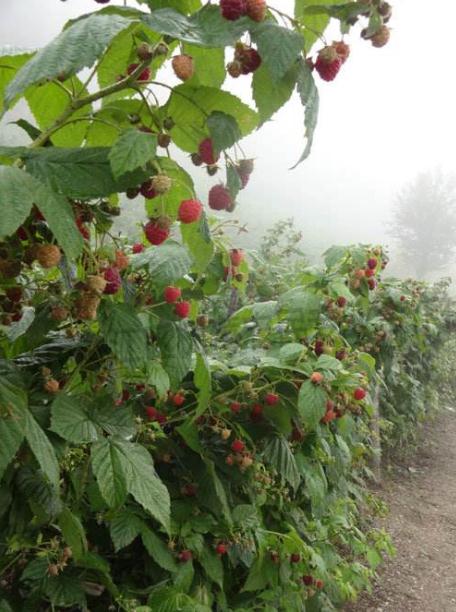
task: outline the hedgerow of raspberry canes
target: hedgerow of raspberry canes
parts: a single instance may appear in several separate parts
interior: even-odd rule
[[[432,351],[442,340],[446,312],[434,293],[424,286],[381,281],[387,258],[381,250],[364,247],[329,251],[323,273],[288,267],[286,288],[269,261],[267,282],[254,259],[224,238],[221,228],[255,178],[253,152],[242,152],[240,141],[272,117],[296,89],[304,106],[305,149],[300,161],[310,154],[318,113],[317,81],[340,78],[350,57],[349,36],[354,32],[379,47],[388,42],[390,7],[382,1],[316,4],[298,2],[292,17],[260,0],[208,2],[140,2],[137,9],[110,4],[70,22],[56,39],[39,52],[3,57],[0,63],[0,95],[6,112],[24,100],[33,115],[20,123],[30,141],[28,146],[0,148],[0,437],[0,606],[5,609],[178,610],[302,610],[303,602],[314,610],[332,610],[367,586],[383,551],[391,550],[387,536],[360,523],[359,507],[369,501],[363,484],[373,443],[370,428],[373,384],[381,374],[387,386],[382,401],[390,432],[408,436],[403,410],[410,411],[410,424],[421,420],[428,394],[402,401],[418,379],[426,380]],[[114,220],[130,212],[134,199],[144,204],[145,214],[132,244],[115,232]],[[255,110],[229,91],[234,77],[251,84]],[[196,193],[191,173],[215,176],[207,194]],[[341,36],[331,44],[322,38],[330,19],[340,24]],[[183,167],[175,160],[176,148],[189,156]],[[317,14],[321,32],[312,28]]]

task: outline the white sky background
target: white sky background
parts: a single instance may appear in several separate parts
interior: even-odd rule
[[[454,30],[456,22],[456,0],[392,0],[394,12],[390,25],[393,29],[390,43],[381,50],[360,39],[358,26],[348,40],[352,48],[351,56],[334,82],[326,84],[317,77],[321,96],[320,120],[311,157],[294,171],[287,170],[299,157],[304,145],[302,109],[297,98],[291,102],[257,133],[245,140],[243,147],[248,155],[257,158],[255,172],[247,189],[241,193],[237,217],[248,222],[254,235],[277,219],[293,216],[304,234],[304,248],[321,250],[334,243],[387,241],[385,226],[396,192],[419,171],[439,166],[448,171],[455,170],[456,150],[456,84],[454,62]],[[7,45],[34,48],[45,44],[58,33],[67,19],[99,7],[93,0],[0,0],[2,15],[0,23],[0,47]],[[228,77],[224,87],[249,96],[250,77],[235,81]],[[271,0],[270,4],[292,14],[292,0]],[[203,190],[218,179],[204,180]],[[122,0],[115,0],[111,4],[122,4]]]

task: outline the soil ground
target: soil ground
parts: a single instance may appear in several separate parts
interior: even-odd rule
[[[379,521],[379,526],[384,526],[389,532],[397,549],[397,555],[379,570],[379,577],[371,594],[363,596],[356,604],[346,607],[346,612],[456,612],[456,411],[447,410],[425,426],[423,438],[419,449],[415,455],[397,461],[389,474],[383,476],[382,486],[376,492],[389,504],[390,512],[386,519]]]

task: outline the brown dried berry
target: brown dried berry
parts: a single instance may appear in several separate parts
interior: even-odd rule
[[[47,269],[56,266],[60,262],[62,254],[58,246],[51,244],[46,244],[38,247],[36,255],[36,258],[38,262],[42,267]]]

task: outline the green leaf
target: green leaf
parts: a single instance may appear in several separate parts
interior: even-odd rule
[[[259,522],[259,518],[257,509],[254,505],[246,504],[240,504],[233,509],[233,514],[232,514],[234,523],[239,527],[243,529],[250,528],[254,528],[258,526]]]
[[[111,41],[108,50],[99,61],[97,69],[97,76],[99,85],[102,89],[113,84],[118,76],[124,73],[131,60],[135,45],[135,37],[140,31],[143,26],[139,22],[134,21],[126,28],[120,31]],[[106,98],[101,103],[106,105]],[[139,19],[143,15],[138,15]]]
[[[192,269],[196,272],[201,273],[205,271],[212,260],[214,255],[215,247],[210,235],[206,214],[204,211],[199,220],[195,223],[185,224],[181,224],[180,228],[183,241],[193,257],[193,264]]]
[[[150,385],[155,387],[158,395],[160,397],[164,396],[170,388],[170,382],[169,377],[167,373],[162,366],[158,361],[152,361],[148,363],[147,376],[148,374],[147,383]]]
[[[242,592],[259,591],[264,590],[268,583],[268,578],[267,574],[264,570],[264,559],[261,555],[255,562],[250,569],[247,579],[242,589]]]
[[[226,494],[225,488],[216,472],[215,465],[212,461],[206,459],[205,463],[209,477],[207,484],[212,488],[219,503],[221,511],[224,517],[229,524],[232,524],[232,520],[230,508]]]
[[[47,46],[42,49],[20,69],[5,91],[5,106],[9,106],[15,97],[23,92],[31,85],[47,79],[52,79],[61,74],[70,75],[74,74],[86,67],[90,67],[102,54],[113,37],[132,22],[128,19],[115,15],[100,15],[94,14],[84,19],[79,21],[63,32]]]
[[[0,417],[0,478],[2,477],[6,469],[19,449],[24,437],[22,424],[17,417],[15,408],[21,407],[25,412],[27,403],[25,392],[21,389],[15,386],[6,380],[0,382],[0,405],[2,409],[2,413]]]
[[[54,606],[61,606],[65,607],[76,606],[83,610],[87,604],[85,592],[79,580],[75,579],[74,575],[70,575],[63,573],[45,581],[44,586],[44,590],[47,596],[52,602]]]
[[[239,127],[235,118],[221,111],[213,111],[207,119],[207,123],[215,151],[220,152],[233,146],[242,136]]]
[[[60,473],[58,461],[55,453],[54,448],[42,429],[28,410],[24,411],[25,421],[25,435],[27,442],[36,458],[43,472],[48,478],[51,483],[57,488],[59,487]]]
[[[49,481],[40,470],[36,470],[27,466],[22,468],[17,472],[16,481],[18,489],[32,508],[35,514],[41,515],[42,520],[46,519],[48,520],[56,517],[62,512],[62,504],[56,488]]]
[[[321,418],[325,415],[326,409],[326,394],[323,388],[318,385],[313,384],[310,380],[306,380],[301,386],[298,398],[298,410],[303,423],[308,429],[315,429]]]
[[[288,313],[288,317],[295,333],[304,335],[312,331],[319,322],[320,312],[320,297],[303,287],[296,287],[281,295],[279,303]]]
[[[3,107],[4,101],[4,92],[7,86],[14,77],[20,67],[26,63],[33,55],[29,53],[26,53],[12,56],[8,55],[0,56],[0,107]]]
[[[190,421],[184,421],[184,423],[176,428],[176,430],[181,436],[189,448],[195,452],[199,454],[203,454],[203,449],[200,443],[199,438],[199,431],[198,426]]]
[[[132,543],[140,533],[143,526],[143,523],[136,514],[127,510],[121,510],[112,518],[109,525],[111,538],[116,552],[126,547]]]
[[[82,443],[93,442],[98,439],[98,430],[88,413],[88,407],[89,403],[86,398],[79,396],[70,396],[62,393],[54,400],[51,410],[51,430],[67,440],[77,444]]]
[[[151,200],[146,200],[146,212],[149,217],[154,217],[166,214],[172,218],[176,218],[182,200],[193,198],[195,193],[193,181],[190,175],[174,161],[168,158],[160,157],[156,159],[162,170],[172,181],[171,189],[162,197],[158,197]],[[188,224],[192,226],[198,224]]]
[[[0,166],[0,237],[6,237],[14,233],[28,216],[34,203],[34,197],[36,185],[36,181],[25,172],[18,168],[6,166]]]
[[[324,260],[325,264],[328,269],[335,268],[336,264],[340,264],[347,256],[349,252],[347,247],[339,246],[331,246],[324,254]]]
[[[212,549],[205,545],[198,556],[198,560],[208,577],[214,582],[223,590],[223,584],[224,572],[222,560]]]
[[[233,201],[236,201],[238,194],[242,187],[241,179],[238,172],[235,167],[231,164],[226,164],[226,175],[227,177],[226,182],[226,186],[228,190]]]
[[[64,508],[58,518],[58,523],[62,532],[63,538],[67,545],[71,547],[74,556],[77,561],[87,550],[87,540],[84,528],[78,516],[72,512],[69,508]]]
[[[191,336],[187,330],[181,324],[175,323],[169,321],[161,320],[157,330],[157,334],[158,344],[160,349],[162,362],[165,369],[169,376],[172,388],[176,388],[190,369],[193,350],[193,341]]]
[[[162,568],[170,572],[177,572],[177,567],[172,555],[166,544],[150,529],[143,523],[141,530],[141,535],[142,541],[148,553],[157,564]]]
[[[300,483],[300,475],[295,458],[286,439],[282,437],[275,437],[268,442],[264,450],[264,460],[272,465],[275,469],[280,477],[286,481],[296,490]]]
[[[184,44],[183,49],[184,53],[189,55],[193,58],[194,68],[194,75],[191,82],[201,86],[217,87],[221,87],[226,77],[226,72],[224,62],[224,49],[209,48],[209,49],[189,44]]]
[[[108,395],[104,398],[99,396],[93,401],[92,406],[89,412],[92,421],[108,434],[118,436],[124,438],[129,438],[136,434],[136,427],[132,411],[124,406],[119,407],[114,404],[112,397]]]
[[[315,369],[325,371],[332,373],[336,373],[342,369],[343,367],[340,361],[334,357],[329,355],[323,354],[318,359],[315,365]]]
[[[127,367],[133,369],[145,366],[147,359],[147,338],[145,330],[137,316],[128,304],[121,304],[109,302],[103,302],[98,311],[101,332],[106,342],[118,359],[124,363]]]
[[[154,279],[154,283],[159,286],[164,286],[172,284],[179,280],[189,272],[191,267],[192,261],[186,248],[180,244],[173,241],[169,240],[155,248],[150,248],[133,258],[132,262],[132,266],[135,270],[141,267],[148,266],[150,275]]]
[[[109,154],[109,159],[114,177],[118,178],[125,174],[145,165],[149,161],[156,157],[157,138],[155,135],[132,128],[122,133],[118,139],[114,144]]]
[[[6,600],[2,599],[1,601],[0,599],[0,612],[13,612],[13,610],[10,605]]]
[[[305,115],[304,119],[306,146],[300,158],[293,168],[297,166],[309,156],[312,148],[314,134],[318,119],[319,107],[319,96],[312,73],[307,63],[303,60],[299,64],[297,82],[297,89],[302,103],[305,108]]]
[[[273,21],[268,20],[261,23],[251,30],[253,40],[257,43],[258,50],[264,64],[268,69],[272,79],[282,79],[300,56],[304,45],[304,39],[302,35],[295,31],[279,25]]]
[[[259,69],[254,72],[252,83],[253,96],[260,118],[260,125],[270,119],[290,98],[296,83],[297,73],[296,68],[292,67],[281,79],[273,79],[266,65],[262,65]]]
[[[117,448],[113,445],[109,439],[104,438],[92,446],[91,453],[91,459],[93,472],[98,484],[102,497],[110,507],[116,507],[120,506],[125,502],[127,495],[127,480],[128,476],[123,469],[120,456]]]
[[[195,414],[195,419],[202,415],[208,408],[211,396],[212,387],[210,367],[206,356],[202,351],[198,351],[196,357],[196,363],[194,375],[194,382],[198,390],[198,402]]]

